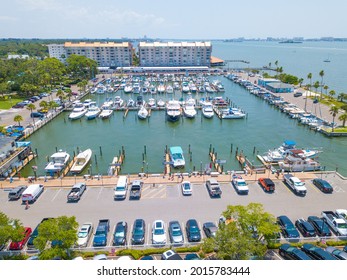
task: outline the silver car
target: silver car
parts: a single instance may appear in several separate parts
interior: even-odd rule
[[[174,244],[182,244],[184,243],[184,239],[182,230],[180,225],[178,221],[171,221],[169,224],[169,232],[170,242]]]
[[[79,247],[86,247],[88,244],[88,242],[93,232],[93,226],[91,222],[87,222],[89,223],[84,223],[80,228],[78,232],[78,236],[77,245]]]

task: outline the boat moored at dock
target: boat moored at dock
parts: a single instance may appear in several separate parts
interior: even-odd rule
[[[90,149],[86,149],[85,151],[81,152],[78,154],[74,163],[72,166],[70,171],[73,173],[81,173],[86,166],[89,162],[91,158],[92,154],[92,150]]]
[[[64,168],[67,164],[70,158],[70,156],[68,153],[61,150],[59,150],[59,151],[51,155],[49,162],[46,166],[45,169],[46,172],[52,175],[53,175],[56,173],[60,173]]]
[[[175,122],[179,120],[181,115],[181,110],[180,112],[181,107],[180,106],[179,101],[175,100],[169,100],[166,106],[166,111],[167,119],[172,122]]]
[[[179,146],[169,147],[169,152],[171,163],[174,168],[178,168],[186,166],[185,165],[185,161],[182,148]]]

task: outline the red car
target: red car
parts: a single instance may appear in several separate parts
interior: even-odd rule
[[[275,190],[275,185],[273,181],[271,179],[267,178],[260,178],[259,177],[258,182],[261,186],[266,192],[274,192]]]
[[[25,230],[23,234],[23,239],[21,241],[15,242],[11,242],[9,249],[12,250],[22,250],[25,244],[28,240],[32,232],[32,229],[29,227],[24,227]]]

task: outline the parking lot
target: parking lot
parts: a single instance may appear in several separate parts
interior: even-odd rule
[[[125,220],[128,224],[128,234],[127,239],[129,243],[134,220],[140,218],[144,219],[146,223],[146,235],[145,245],[151,245],[151,230],[153,221],[159,219],[164,221],[167,226],[170,221],[175,220],[180,222],[186,241],[185,224],[188,219],[197,219],[202,232],[202,224],[209,221],[217,223],[220,216],[227,206],[239,204],[246,205],[253,201],[264,205],[265,210],[276,216],[286,215],[294,221],[299,218],[306,218],[310,215],[320,216],[322,210],[334,210],[340,208],[347,209],[347,182],[332,174],[322,176],[331,182],[335,191],[331,194],[324,194],[314,186],[310,180],[306,180],[307,194],[304,198],[296,195],[280,180],[275,181],[276,188],[274,193],[265,193],[256,181],[249,181],[249,195],[238,195],[230,183],[221,183],[222,194],[220,198],[211,198],[204,184],[198,183],[193,183],[193,195],[183,197],[180,186],[177,182],[171,182],[167,184],[144,184],[140,200],[129,200],[129,192],[125,200],[113,200],[113,187],[87,187],[79,202],[73,203],[67,203],[67,195],[71,188],[47,187],[38,200],[27,209],[21,201],[7,201],[8,189],[0,190],[0,199],[1,211],[10,217],[19,219],[24,225],[34,228],[45,217],[55,217],[63,215],[75,216],[78,223],[92,222],[95,230],[99,219],[110,219],[110,231],[108,237],[107,245],[112,246],[112,233],[117,222]],[[92,238],[87,245],[92,247]],[[170,238],[167,233],[167,241]]]

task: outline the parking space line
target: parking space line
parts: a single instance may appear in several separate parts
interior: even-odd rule
[[[99,200],[102,190],[103,192],[103,187],[101,187],[99,192],[97,196],[97,200]]]
[[[63,189],[59,189],[54,196],[51,201],[54,201],[55,199],[61,191]]]

